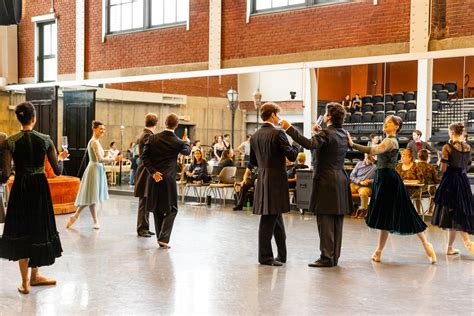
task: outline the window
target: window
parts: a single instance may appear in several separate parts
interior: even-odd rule
[[[108,0],[108,5],[107,9],[108,15],[108,29],[107,33],[117,33],[136,30],[142,30],[155,27],[174,25],[180,25],[187,22],[189,14],[189,0]]]
[[[55,21],[51,21],[43,23],[38,23],[37,26],[38,35],[37,56],[38,82],[56,81],[57,75],[57,26]]]
[[[276,10],[295,8],[311,6],[321,4],[325,4],[341,2],[346,2],[350,0],[253,0],[253,8],[252,12],[255,13]]]

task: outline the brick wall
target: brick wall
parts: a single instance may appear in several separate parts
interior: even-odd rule
[[[25,8],[22,20],[18,28],[18,48],[19,78],[34,77],[35,65],[35,23],[31,22],[31,17],[49,14],[51,2],[50,0],[37,0],[33,1],[25,1]],[[54,3],[54,9],[57,15],[58,43],[58,75],[75,73],[75,1],[67,0],[56,0]]]
[[[379,5],[374,6],[372,0],[356,1],[342,4],[309,8],[255,16],[250,17],[250,23],[246,24],[245,18],[246,10],[246,1],[223,1],[223,24],[222,52],[224,60],[268,55],[276,55],[364,45],[409,42],[410,0],[389,0],[379,1]]]
[[[201,62],[206,62],[208,58],[209,6],[208,0],[190,0],[190,28],[188,32],[185,26],[175,27],[110,36],[106,37],[105,43],[102,43],[102,1],[96,0],[86,0],[86,45],[85,72],[126,68],[179,64]]]
[[[162,80],[142,82],[118,84],[110,84],[106,85],[107,88],[124,90],[161,93],[176,94],[181,94],[190,96],[213,97],[218,97],[227,98],[226,93],[232,87],[238,91],[238,84],[237,75],[228,75],[230,76],[193,78],[170,80]]]
[[[474,36],[474,0],[446,0],[446,37],[450,38],[462,36]]]

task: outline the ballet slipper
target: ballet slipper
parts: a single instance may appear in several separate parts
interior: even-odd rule
[[[375,262],[381,262],[381,252],[380,250],[376,250],[373,254],[372,256],[372,260]]]
[[[95,224],[94,222],[93,228],[97,230],[99,230],[101,227],[99,223],[100,222],[96,222]]]
[[[435,264],[437,260],[435,252],[433,247],[432,244],[427,242],[423,244],[425,251],[428,256],[430,260],[431,264]]]
[[[468,250],[471,254],[472,255],[474,256],[474,242],[468,241],[463,243],[465,244],[465,245]]]
[[[453,246],[448,246],[446,253],[448,255],[454,255],[459,254],[460,250],[452,247]]]
[[[73,215],[73,216],[70,217],[67,223],[66,228],[70,228],[75,222],[77,219],[77,217]]]
[[[26,284],[22,282],[18,287],[17,289],[20,293],[25,294],[29,294],[30,290],[30,284],[28,279],[27,278]]]
[[[171,247],[169,244],[161,241],[158,241],[159,246],[162,248],[166,249],[170,249]]]
[[[36,277],[32,277],[30,283],[31,286],[43,286],[56,285],[57,281],[53,279],[49,279],[40,275],[36,275]]]

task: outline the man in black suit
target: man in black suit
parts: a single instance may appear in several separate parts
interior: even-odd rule
[[[139,198],[139,202],[137,218],[137,234],[141,237],[150,237],[155,234],[149,231],[149,212],[146,208],[146,192],[147,182],[153,180],[144,165],[142,155],[145,144],[149,137],[155,133],[158,120],[157,114],[153,113],[148,113],[145,117],[145,127],[138,140],[139,150],[139,164],[137,170],[134,192],[134,196]]]
[[[320,239],[320,258],[313,263],[309,263],[309,267],[330,267],[337,266],[342,244],[343,220],[344,215],[352,212],[352,197],[348,177],[344,169],[344,161],[348,148],[348,137],[346,131],[341,127],[344,121],[345,113],[343,106],[337,103],[327,103],[324,118],[327,128],[322,130],[319,125],[315,125],[316,134],[309,140],[302,135],[285,120],[280,123],[292,139],[307,149],[312,149],[314,165],[312,189],[309,210],[316,214],[318,230]]]
[[[178,116],[173,113],[168,115],[165,121],[165,129],[163,132],[150,136],[144,147],[142,155],[143,162],[146,168],[155,181],[148,181],[147,192],[147,209],[154,213],[155,225],[158,242],[159,246],[163,248],[170,248],[169,243],[175,217],[176,217],[178,209],[177,200],[178,202],[176,181],[177,165],[177,159],[179,154],[187,156],[192,152],[187,139],[181,140],[175,134],[174,130],[178,127],[179,121]]]
[[[260,115],[264,123],[251,139],[250,160],[250,164],[258,168],[258,173],[257,180],[255,184],[255,193],[253,210],[254,214],[261,215],[259,228],[258,255],[260,264],[276,266],[280,266],[285,263],[287,258],[285,229],[282,214],[290,210],[289,197],[289,189],[286,168],[286,161],[285,157],[292,161],[296,159],[298,152],[298,147],[290,145],[288,140],[283,130],[278,127],[279,118],[278,114],[280,110],[279,106],[273,103],[266,103],[261,107]],[[271,242],[272,236],[274,236],[278,251],[277,259],[273,257]]]

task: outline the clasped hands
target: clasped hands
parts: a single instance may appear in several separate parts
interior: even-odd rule
[[[162,173],[158,172],[155,172],[153,175],[153,180],[154,178],[155,182],[159,182],[162,181],[163,177],[162,179]]]

